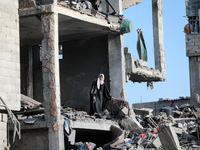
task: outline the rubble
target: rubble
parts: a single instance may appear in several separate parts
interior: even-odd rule
[[[171,149],[183,150],[190,149],[200,149],[200,137],[199,133],[200,129],[199,124],[199,114],[196,108],[187,104],[181,105],[179,108],[178,106],[170,107],[173,113],[167,115],[163,110],[169,109],[168,108],[162,109],[159,115],[153,117],[152,111],[154,110],[145,108],[140,109],[130,108],[128,102],[121,100],[117,99],[108,101],[105,108],[102,118],[97,115],[91,116],[86,113],[88,112],[80,111],[76,111],[75,109],[67,107],[61,107],[61,113],[64,119],[64,133],[68,140],[70,149],[87,150],[129,150],[152,149],[166,150]],[[39,121],[44,120],[44,111],[42,107],[42,104],[26,96],[22,95],[21,104],[21,111],[15,113],[19,121],[23,121],[27,125],[32,125]],[[112,140],[110,142],[106,143],[100,147],[98,144],[91,141],[85,141],[75,142],[76,129],[78,125],[80,129],[81,128],[86,128],[90,130],[102,130],[111,131],[112,136]],[[104,124],[108,125],[104,129],[102,128]]]

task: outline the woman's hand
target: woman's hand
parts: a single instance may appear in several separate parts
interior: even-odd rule
[[[96,98],[97,97],[93,96],[93,103],[96,102]]]

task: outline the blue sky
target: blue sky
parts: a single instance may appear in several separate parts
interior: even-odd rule
[[[190,96],[189,73],[189,62],[186,56],[185,39],[185,34],[183,31],[184,27],[187,23],[187,20],[184,16],[186,15],[185,6],[185,0],[177,0],[171,1],[167,0],[163,0],[163,11],[164,45],[166,56],[167,67],[166,74],[166,82],[154,82],[154,90],[147,89],[146,83],[134,83],[130,80],[127,84],[127,100],[130,104],[140,102],[142,98],[142,102],[156,101],[160,98],[177,98],[180,96]],[[134,55],[136,59],[138,59],[138,55],[136,47],[137,39],[137,29],[140,28],[142,29],[148,53],[148,62],[149,66],[154,68],[154,55],[153,38],[152,15],[152,4],[151,0],[143,0],[141,3],[123,11],[124,17],[128,19],[133,21],[133,28],[132,32],[124,35],[124,42],[126,47],[129,47],[129,51]]]

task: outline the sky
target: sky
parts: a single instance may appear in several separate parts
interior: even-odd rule
[[[185,34],[183,31],[184,27],[187,23],[186,13],[185,6],[185,0],[163,0],[163,17],[164,39],[164,46],[166,54],[166,61],[167,65],[166,74],[166,82],[154,82],[154,90],[147,89],[147,83],[134,83],[130,81],[126,84],[127,92],[127,100],[130,104],[134,103],[143,102],[158,101],[159,98],[177,98],[181,96],[190,96],[189,71],[189,61],[187,56],[186,58]],[[148,53],[148,63],[149,67],[155,68],[154,61],[153,33],[152,18],[152,4],[151,0],[144,0],[139,4],[131,7],[123,11],[123,14],[125,18],[133,21],[133,28],[132,32],[124,35],[124,41],[125,47],[129,47],[129,52],[137,59],[139,58],[136,47],[137,39],[137,29],[140,28],[142,29]]]

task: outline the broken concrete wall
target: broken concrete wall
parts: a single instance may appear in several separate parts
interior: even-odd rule
[[[29,8],[37,6],[36,5],[36,1],[34,0],[19,0],[19,9]]]
[[[155,69],[159,70],[163,75],[165,78],[166,72],[166,58],[164,47],[163,30],[163,5],[162,0],[152,0],[152,13],[153,19],[152,17],[153,23],[153,28],[154,46]]]
[[[13,132],[10,132],[9,138],[10,136],[10,141],[11,145],[10,150],[48,150],[49,143],[48,138],[48,130],[46,129],[36,129],[32,130],[22,130],[21,135],[21,139],[16,138],[14,144],[12,141]]]
[[[174,100],[174,104],[173,101],[169,101],[155,102],[138,103],[136,103],[132,104],[132,108],[150,108],[154,110],[152,113],[154,114],[152,115],[159,115],[160,109],[163,107],[170,107],[172,103],[173,103],[173,106],[178,105],[176,106],[181,106],[182,104],[189,103],[190,105],[191,101],[192,100],[176,100],[175,102]]]
[[[106,35],[101,37],[69,42],[65,42],[63,45],[63,58],[60,62],[60,71],[61,97],[62,103],[60,104],[82,110],[90,111],[89,110],[90,94],[89,94],[92,82],[97,79],[99,73],[103,73],[105,76],[105,81],[109,88],[109,83],[108,60],[108,48],[107,41],[108,39]]]

